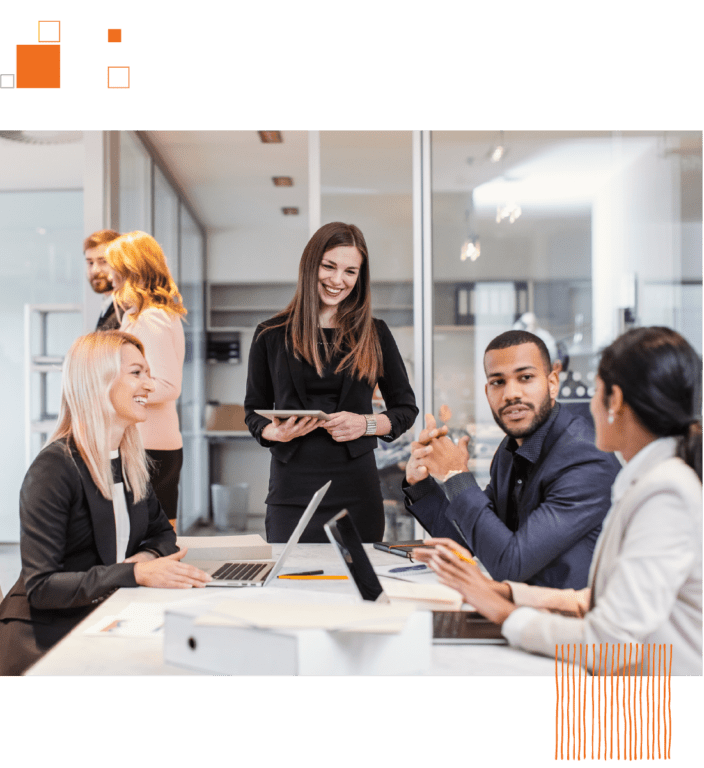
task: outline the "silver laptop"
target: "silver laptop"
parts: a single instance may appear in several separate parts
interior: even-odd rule
[[[275,562],[262,560],[216,561],[188,561],[193,565],[211,575],[212,581],[207,583],[206,587],[260,587],[265,586],[271,582],[281,570],[289,554],[295,546],[331,484],[331,480],[315,493],[291,535],[280,556]]]
[[[347,511],[343,510],[324,525],[326,533],[342,562],[344,568],[362,599],[382,603],[389,603],[390,599],[385,593],[365,550],[357,529]],[[500,626],[489,621],[475,611],[433,611],[433,644],[506,644],[506,640],[501,636]]]

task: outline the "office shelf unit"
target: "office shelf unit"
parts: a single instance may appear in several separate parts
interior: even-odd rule
[[[48,378],[50,374],[60,374],[63,361],[63,354],[52,354],[48,348],[48,326],[49,316],[53,314],[83,313],[83,306],[79,304],[26,304],[24,320],[25,416],[25,461],[28,468],[33,458],[32,435],[39,434],[42,444],[55,428],[58,414],[48,413]],[[38,396],[39,408],[38,416],[33,416],[32,402],[35,392]],[[32,354],[34,332],[38,332],[38,354]]]

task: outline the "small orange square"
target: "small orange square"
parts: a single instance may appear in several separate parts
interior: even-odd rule
[[[108,43],[121,43],[121,29],[108,29]]]

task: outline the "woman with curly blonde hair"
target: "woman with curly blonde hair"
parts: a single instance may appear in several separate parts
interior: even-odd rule
[[[145,232],[135,231],[121,236],[109,244],[105,254],[114,288],[114,299],[121,329],[137,337],[143,344],[155,386],[155,391],[149,399],[147,419],[139,427],[143,443],[151,462],[150,479],[156,495],[174,527],[178,509],[178,485],[183,456],[176,402],[180,395],[185,347],[185,341],[181,318],[188,313],[169,270],[163,251],[155,239]]]

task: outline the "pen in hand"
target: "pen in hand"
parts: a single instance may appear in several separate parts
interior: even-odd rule
[[[452,554],[453,554],[461,560],[467,563],[472,565],[476,565],[476,561],[465,556],[463,554],[456,550],[451,550]]]

